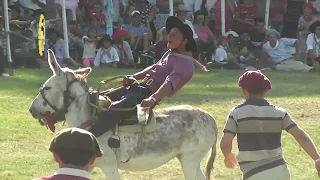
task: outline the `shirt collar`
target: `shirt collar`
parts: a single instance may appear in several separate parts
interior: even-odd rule
[[[270,105],[268,101],[264,99],[258,98],[249,98],[251,99],[247,99],[244,104],[246,105],[250,105],[263,106],[268,106]]]
[[[320,38],[315,35],[317,34],[314,34],[314,35],[316,42],[319,42],[320,40]]]
[[[79,169],[69,168],[60,168],[57,170],[56,171],[54,175],[65,175],[76,176],[85,178],[90,179],[89,174],[87,171]]]
[[[277,40],[275,47],[272,47],[269,41],[268,42],[269,46],[274,49],[278,47],[279,43],[279,40]]]

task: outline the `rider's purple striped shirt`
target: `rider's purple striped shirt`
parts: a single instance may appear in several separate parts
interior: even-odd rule
[[[158,62],[158,63],[153,65],[152,69],[147,73],[146,77],[152,79],[156,82],[160,84],[162,84],[166,81],[170,82],[172,85],[173,90],[171,94],[168,95],[168,97],[171,97],[179,90],[192,78],[194,71],[194,60],[191,55],[189,56],[172,52],[171,50],[168,50],[162,57]]]

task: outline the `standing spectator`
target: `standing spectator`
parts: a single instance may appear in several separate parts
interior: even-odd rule
[[[113,31],[114,31],[118,29],[120,29],[122,24],[121,23],[122,19],[121,18],[123,17],[121,17],[125,11],[126,3],[122,0],[114,0],[112,1],[113,5],[112,17]]]
[[[148,19],[150,19],[150,17],[153,17],[156,11],[156,9],[146,0],[130,0],[129,3],[135,4],[135,9],[140,12],[141,16],[141,22],[143,26],[147,26]]]
[[[269,64],[272,64],[272,67],[279,71],[283,71],[290,72],[294,71],[299,72],[310,72],[315,70],[311,67],[299,61],[299,44],[297,40],[298,39],[280,38],[280,33],[273,29],[268,29],[266,33],[268,40],[263,46],[263,52],[265,53],[266,57],[262,59],[267,59],[268,57]],[[295,57],[294,58],[291,51],[291,47],[295,47],[296,51]]]
[[[270,16],[271,28],[277,30],[280,34],[280,35],[282,34],[283,26],[284,14],[286,13],[287,9],[287,0],[271,0],[270,7],[270,13],[269,11]]]
[[[134,61],[133,53],[129,44],[127,41],[124,41],[125,37],[127,37],[127,32],[123,29],[119,29],[115,31],[115,32],[112,36],[113,41],[114,39],[114,43],[113,45],[115,49],[116,49],[119,56],[120,61],[118,65],[119,66],[123,65],[124,66],[133,65]]]
[[[247,71],[239,79],[238,84],[245,99],[245,102],[231,109],[229,114],[223,131],[224,133],[220,142],[220,147],[224,157],[224,163],[227,168],[234,168],[238,162],[243,175],[243,180],[290,180],[290,174],[287,163],[283,156],[281,141],[281,135],[284,130],[291,134],[305,151],[312,159],[319,177],[320,177],[320,156],[312,140],[306,132],[297,124],[286,110],[269,103],[265,98],[266,93],[271,89],[271,82],[266,76],[259,71]],[[232,143],[235,136],[237,136],[238,152],[236,156],[232,151]]]
[[[193,24],[195,32],[199,38],[198,41],[198,49],[201,51],[205,51],[206,53],[206,58],[208,62],[211,61],[212,57],[212,55],[215,45],[215,37],[207,25],[205,25],[205,15],[201,11],[197,11],[194,15],[194,24]]]
[[[254,25],[254,20],[256,12],[256,8],[253,6],[252,1],[253,0],[243,0],[243,4],[240,4],[236,9],[234,14],[234,18],[235,22],[233,25],[234,29],[238,32],[243,32],[241,31],[249,32],[251,31]]]
[[[93,165],[97,157],[102,157],[103,153],[99,146],[98,142],[95,136],[88,131],[77,128],[68,128],[60,131],[55,135],[51,142],[49,149],[52,153],[54,160],[58,163],[59,167],[55,174],[50,176],[38,178],[33,180],[61,180],[65,179],[72,180],[90,180],[89,173],[88,174],[89,167]]]
[[[166,20],[169,16],[170,11],[169,4],[169,0],[157,0],[156,2],[156,6],[158,9],[158,11],[155,16],[155,27],[158,32],[161,28],[165,27],[165,24]],[[177,1],[173,1],[173,11],[175,12],[180,4],[183,4],[183,0],[175,0]]]
[[[84,46],[83,58],[83,65],[87,67],[89,67],[94,63],[94,59],[96,55],[96,49],[97,43],[99,40],[99,38],[97,36],[97,30],[94,28],[89,28],[88,33],[87,31],[87,36],[85,36],[82,38]]]
[[[311,25],[309,29],[309,31],[312,33],[308,35],[306,43],[307,44],[308,58],[308,65],[313,66],[316,70],[320,70],[320,31],[320,21],[317,21]]]
[[[73,20],[77,20],[76,12],[79,11],[78,6],[79,0],[65,0],[66,9],[70,9],[72,12]],[[54,0],[54,2],[56,10],[56,18],[59,19],[63,19],[61,18],[62,12],[62,1],[60,0]]]
[[[209,13],[211,17],[214,21],[214,26],[210,27],[211,31],[212,29],[216,37],[218,37],[222,35],[221,29],[222,31],[221,13],[222,13],[221,6],[221,1],[223,0],[217,0],[216,2],[209,12]],[[231,30],[233,22],[233,15],[237,4],[232,0],[225,0],[225,26],[226,32],[230,30]]]

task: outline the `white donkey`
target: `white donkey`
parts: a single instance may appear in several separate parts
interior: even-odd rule
[[[216,154],[217,128],[215,121],[211,115],[203,110],[189,106],[176,106],[155,111],[156,117],[154,119],[153,130],[146,131],[143,137],[140,137],[141,133],[134,130],[134,125],[123,127],[123,131],[119,126],[120,148],[116,149],[111,149],[108,145],[107,141],[113,134],[111,130],[107,132],[98,138],[99,145],[104,152],[104,155],[96,160],[94,166],[99,167],[109,180],[120,180],[120,175],[117,169],[132,171],[145,171],[154,169],[161,166],[174,158],[178,158],[180,162],[186,180],[209,180]],[[90,106],[87,100],[88,96],[88,90],[86,84],[80,81],[77,77],[87,77],[92,68],[86,68],[74,71],[66,68],[61,68],[57,62],[53,53],[50,49],[48,52],[48,61],[53,74],[44,84],[39,93],[33,101],[29,110],[34,119],[41,119],[50,118],[50,115],[64,108],[67,109],[65,116],[67,124],[71,127],[77,127],[84,122],[91,118],[90,110]],[[207,162],[204,175],[201,170],[201,162],[210,150],[211,149],[210,157]],[[57,122],[47,122],[51,126]],[[131,128],[134,132],[130,132],[130,126]]]

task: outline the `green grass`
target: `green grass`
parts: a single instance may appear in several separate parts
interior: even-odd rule
[[[24,69],[15,71],[15,76],[10,78],[0,78],[0,155],[0,180],[10,179],[19,180],[29,179],[53,173],[57,166],[48,150],[48,146],[53,134],[45,128],[40,126],[38,122],[31,117],[28,112],[28,108],[31,102],[38,92],[38,89],[51,74],[50,70],[34,70]],[[316,145],[320,148],[320,138],[319,134],[320,124],[318,121],[320,118],[320,95],[319,74],[307,73],[284,73],[266,72],[272,82],[273,88],[268,94],[267,99],[273,103],[288,110],[299,125],[303,127],[313,139]],[[197,72],[190,83],[172,99],[166,99],[159,108],[182,104],[189,104],[197,106],[206,110],[214,116],[217,122],[219,130],[219,139],[227,115],[230,109],[243,101],[241,92],[237,85],[237,80],[242,71],[221,71],[219,70],[206,73],[201,72]],[[289,164],[293,180],[310,180],[317,179],[313,161],[308,156],[290,135],[284,132],[282,142],[285,157]],[[125,180],[138,180],[142,179],[163,180],[179,180],[183,179],[182,171],[176,159],[161,167],[152,171],[144,172],[129,172],[121,171],[121,177]],[[218,180],[241,180],[241,173],[239,169],[226,169],[224,166],[222,152],[218,150],[213,176]],[[98,82],[111,76],[135,73],[135,70],[94,69],[88,79],[90,86],[97,87]],[[96,180],[105,179],[100,170],[95,169],[91,175],[92,179]],[[60,129],[65,128],[61,125]]]

